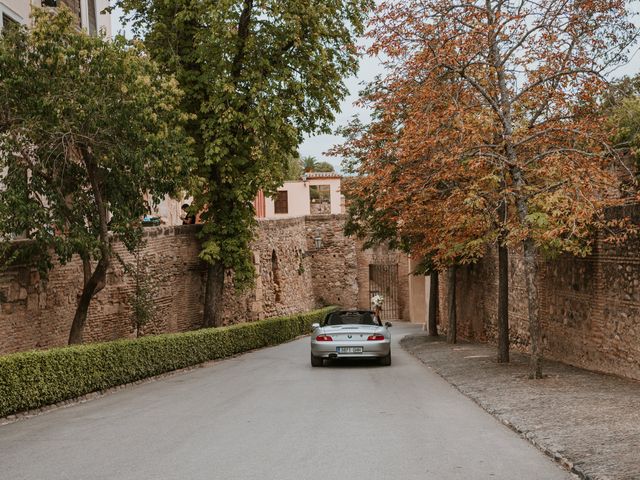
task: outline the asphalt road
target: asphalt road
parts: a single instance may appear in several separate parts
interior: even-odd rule
[[[308,338],[255,352],[170,377],[116,392],[102,398],[0,427],[0,480],[164,479],[277,480],[335,479],[434,480],[465,479],[550,480],[571,478],[568,474],[401,349],[396,340],[420,327],[398,324],[392,328],[394,339],[392,367],[382,367],[368,363],[337,364],[322,368],[310,368]]]

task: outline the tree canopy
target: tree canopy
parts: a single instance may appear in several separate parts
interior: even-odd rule
[[[312,156],[306,156],[301,159],[302,166],[305,172],[322,172],[327,173],[334,172],[335,170],[334,166],[330,163],[326,161],[319,161],[316,157]]]
[[[288,160],[287,167],[285,173],[285,180],[300,180],[303,174],[303,167],[301,159],[297,156],[291,155]]]
[[[308,156],[302,158],[292,155],[289,159],[285,174],[285,180],[300,180],[300,179],[304,173],[315,172],[335,172],[334,166],[328,162],[324,161],[318,161],[316,157]]]
[[[272,194],[284,179],[288,159],[296,153],[305,133],[327,132],[341,101],[348,92],[342,80],[357,71],[356,37],[363,32],[366,16],[372,5],[371,0],[233,0],[211,1],[189,0],[119,0],[115,3],[126,12],[153,58],[162,64],[165,70],[175,74],[186,93],[181,106],[184,111],[195,115],[188,132],[196,139],[198,166],[193,172],[191,190],[194,197],[192,208],[201,210],[204,222],[202,258],[210,263],[205,298],[205,325],[217,325],[221,321],[220,306],[225,270],[233,270],[236,287],[252,283],[255,274],[249,243],[253,238],[255,221],[252,203],[259,189]]]
[[[397,229],[399,237],[420,239],[411,244],[443,265],[456,258],[471,259],[482,254],[487,242],[497,239],[523,251],[531,338],[531,377],[540,378],[542,351],[535,272],[538,254],[565,252],[584,256],[592,248],[594,228],[611,228],[609,238],[625,238],[620,224],[604,219],[604,208],[620,202],[625,193],[611,163],[619,160],[611,143],[611,134],[599,104],[608,85],[603,74],[623,61],[637,33],[623,1],[579,2],[556,0],[506,2],[499,0],[462,2],[447,0],[407,0],[384,2],[377,11],[369,32],[373,44],[369,53],[382,55],[388,72],[365,91],[363,101],[374,106],[375,115],[371,126],[351,125],[353,134],[341,152],[361,160],[356,165],[362,176],[352,190],[358,197],[372,200],[364,211],[388,228]]]
[[[605,97],[605,107],[610,119],[610,125],[615,129],[614,138],[617,147],[621,148],[632,160],[631,165],[636,176],[640,176],[640,74],[633,77],[624,77],[614,84]]]
[[[78,31],[73,13],[62,7],[56,15],[35,8],[33,29],[13,28],[0,36],[0,173],[0,236],[6,239],[0,246],[5,257],[21,254],[37,259],[43,272],[51,267],[54,257],[63,264],[77,254],[83,259],[84,285],[70,335],[70,343],[80,342],[89,304],[92,298],[106,284],[106,273],[111,261],[113,240],[122,240],[131,251],[141,239],[141,218],[148,210],[144,197],[158,200],[180,188],[190,166],[190,141],[180,124],[189,118],[177,108],[183,94],[172,77],[164,75],[137,44],[130,45],[122,38],[106,41]],[[29,241],[16,251],[6,237],[24,235]]]

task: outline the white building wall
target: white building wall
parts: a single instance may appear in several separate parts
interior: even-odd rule
[[[288,214],[275,214],[275,208],[274,199],[267,197],[265,199],[266,218],[284,218],[308,215],[310,211],[310,202],[308,185],[304,185],[304,183],[300,181],[287,181],[277,190],[286,190],[288,193]]]
[[[102,13],[109,5],[109,0],[96,0],[97,18],[97,27],[99,32],[104,31],[106,36],[110,38],[112,36],[111,19],[111,15],[108,13]]]
[[[3,28],[2,17],[3,13],[21,24],[28,24],[30,15],[31,3],[29,0],[0,0],[0,30]]]
[[[32,6],[37,7],[41,6],[41,0],[0,0],[0,31],[2,28],[2,12],[20,23],[27,25],[31,25],[30,14]],[[111,37],[111,17],[109,13],[100,13],[109,6],[109,0],[96,0],[96,18],[98,31],[104,30],[107,37]],[[88,30],[88,0],[81,0],[81,16],[83,28]]]
[[[164,199],[158,205],[150,205],[151,209],[150,215],[160,217],[162,224],[169,225],[182,225],[182,217],[184,214],[181,207],[184,203],[191,203],[192,199],[176,199],[172,198],[167,194]]]

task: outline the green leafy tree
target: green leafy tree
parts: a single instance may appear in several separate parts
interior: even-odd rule
[[[303,168],[305,172],[315,172],[318,164],[318,160],[313,156],[306,156],[301,159],[301,160]]]
[[[286,170],[285,175],[285,180],[300,180],[303,173],[303,168],[301,159],[296,155],[289,156]]]
[[[188,0],[120,0],[115,3],[123,9],[154,59],[176,76],[185,92],[182,109],[197,116],[189,126],[189,132],[196,139],[198,163],[191,187],[195,208],[201,209],[203,246],[200,256],[209,264],[205,298],[204,326],[216,326],[221,324],[221,305],[225,271],[232,270],[236,287],[252,284],[255,274],[249,243],[254,236],[255,218],[252,202],[259,189],[272,194],[284,179],[288,160],[294,154],[305,133],[327,132],[341,101],[348,92],[342,80],[357,71],[356,37],[362,33],[367,13],[372,6],[372,0],[220,0],[216,1]]]
[[[137,45],[129,45],[122,37],[109,42],[77,31],[75,17],[63,7],[56,15],[35,9],[33,30],[13,29],[0,38],[0,181],[0,222],[1,254],[6,262],[24,257],[37,260],[42,271],[46,273],[55,259],[64,264],[77,254],[83,261],[84,283],[70,331],[69,343],[80,343],[91,299],[105,286],[113,256],[112,241],[121,240],[131,252],[141,239],[140,219],[147,211],[144,196],[158,200],[175,191],[190,165],[190,142],[180,124],[187,118],[177,107],[182,95],[174,79],[161,75],[157,67]],[[7,237],[24,234],[29,241],[17,250]]]
[[[628,149],[629,153],[635,162],[636,176],[640,170],[640,95],[623,99],[620,106],[615,109],[613,118],[618,128],[617,141]]]
[[[630,167],[634,169],[636,177],[640,174],[640,74],[633,77],[625,77],[616,82],[609,91],[604,103],[609,115],[610,122],[615,129],[615,144],[625,152],[632,161]]]
[[[306,156],[301,159],[302,165],[305,172],[335,172],[334,166],[330,163],[326,161],[319,161],[316,157],[312,156]]]
[[[322,161],[317,163],[315,170],[317,172],[325,172],[329,173],[331,172],[335,172],[334,166],[328,162],[324,161]]]

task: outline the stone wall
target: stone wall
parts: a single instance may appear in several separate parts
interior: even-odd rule
[[[307,257],[307,240],[304,217],[277,221],[260,220],[257,237],[253,245],[257,274],[255,287],[244,292],[236,292],[228,275],[226,285],[223,317],[225,324],[235,323],[313,309],[318,305],[311,282],[313,261]],[[82,285],[82,266],[78,258],[65,265],[56,265],[45,282],[34,269],[25,266],[13,267],[0,273],[0,354],[32,349],[66,345],[70,326]],[[144,327],[144,334],[187,331],[201,327],[203,308],[203,293],[206,268],[198,259],[199,243],[196,237],[199,226],[154,227],[145,229],[145,246],[139,253],[141,267],[157,287],[153,298],[157,307],[156,320]],[[136,336],[129,303],[135,286],[133,277],[125,272],[121,263],[115,261],[108,274],[107,287],[92,300],[84,336],[86,342],[111,340]],[[116,244],[115,251],[125,264],[135,264],[135,258],[120,244]]]
[[[80,260],[76,258],[65,265],[56,265],[45,280],[40,278],[37,272],[27,266],[13,267],[0,273],[0,354],[24,350],[66,345],[71,323],[82,287],[82,266]],[[156,322],[147,326],[147,333],[183,331],[197,327],[202,317],[202,287],[205,271],[197,256],[199,245],[195,237],[196,227],[190,226],[158,227],[145,230],[146,247],[140,251],[140,264],[156,279],[157,289],[155,297],[158,313]],[[102,341],[134,336],[129,299],[134,290],[133,277],[125,274],[122,266],[116,259],[108,274],[107,285],[92,301],[84,334],[85,341]],[[121,244],[116,244],[114,251],[126,263],[133,263],[134,259]]]
[[[226,276],[223,318],[225,324],[244,322],[303,311],[330,304],[350,308],[370,308],[368,294],[368,262],[388,264],[399,261],[399,311],[408,311],[407,257],[383,248],[363,252],[355,240],[343,234],[345,215],[323,215],[273,220],[260,219],[252,249],[257,276],[253,287],[241,292],[235,290],[230,272]],[[136,257],[118,243],[114,248],[117,257],[108,273],[107,287],[92,300],[84,336],[85,342],[102,341],[133,337],[138,334],[133,324],[131,301],[135,288],[135,278],[123,266],[137,264],[154,286],[153,296],[157,311],[156,319],[144,327],[140,333],[147,334],[187,331],[200,328],[202,320],[206,267],[198,258],[200,245],[197,239],[198,225],[145,228],[145,244]],[[0,354],[65,345],[82,286],[82,265],[78,258],[65,265],[56,265],[44,281],[34,269],[27,266],[18,266],[0,271]]]
[[[540,297],[540,310],[545,356],[584,368],[640,379],[640,239],[636,237],[620,245],[614,245],[598,240],[595,244],[592,254],[583,259],[566,255],[553,260],[540,260],[537,280]],[[477,264],[459,269],[457,277],[458,315],[460,337],[495,343],[497,336],[497,252],[492,250]],[[523,271],[523,260],[520,252],[510,252],[509,284],[510,338],[514,348],[526,350],[529,342],[526,294]],[[610,211],[610,215],[629,216],[640,224],[640,206]],[[447,288],[446,281],[441,281],[441,313],[443,328],[447,322],[446,302]]]
[[[306,217],[307,250],[310,261],[312,285],[315,297],[321,305],[336,305],[346,308],[356,308],[358,304],[357,259],[359,252],[353,239],[345,236],[343,231],[345,215],[320,215]],[[316,245],[316,238],[320,242],[319,249]]]
[[[242,293],[235,291],[228,272],[224,301],[224,323],[229,324],[255,320],[313,309],[322,302],[317,301],[313,284],[314,279],[313,270],[314,262],[308,255],[307,227],[304,217],[277,220],[258,220],[259,225],[256,239],[252,246],[257,277],[254,288]],[[326,224],[336,223],[336,219],[329,217]]]

